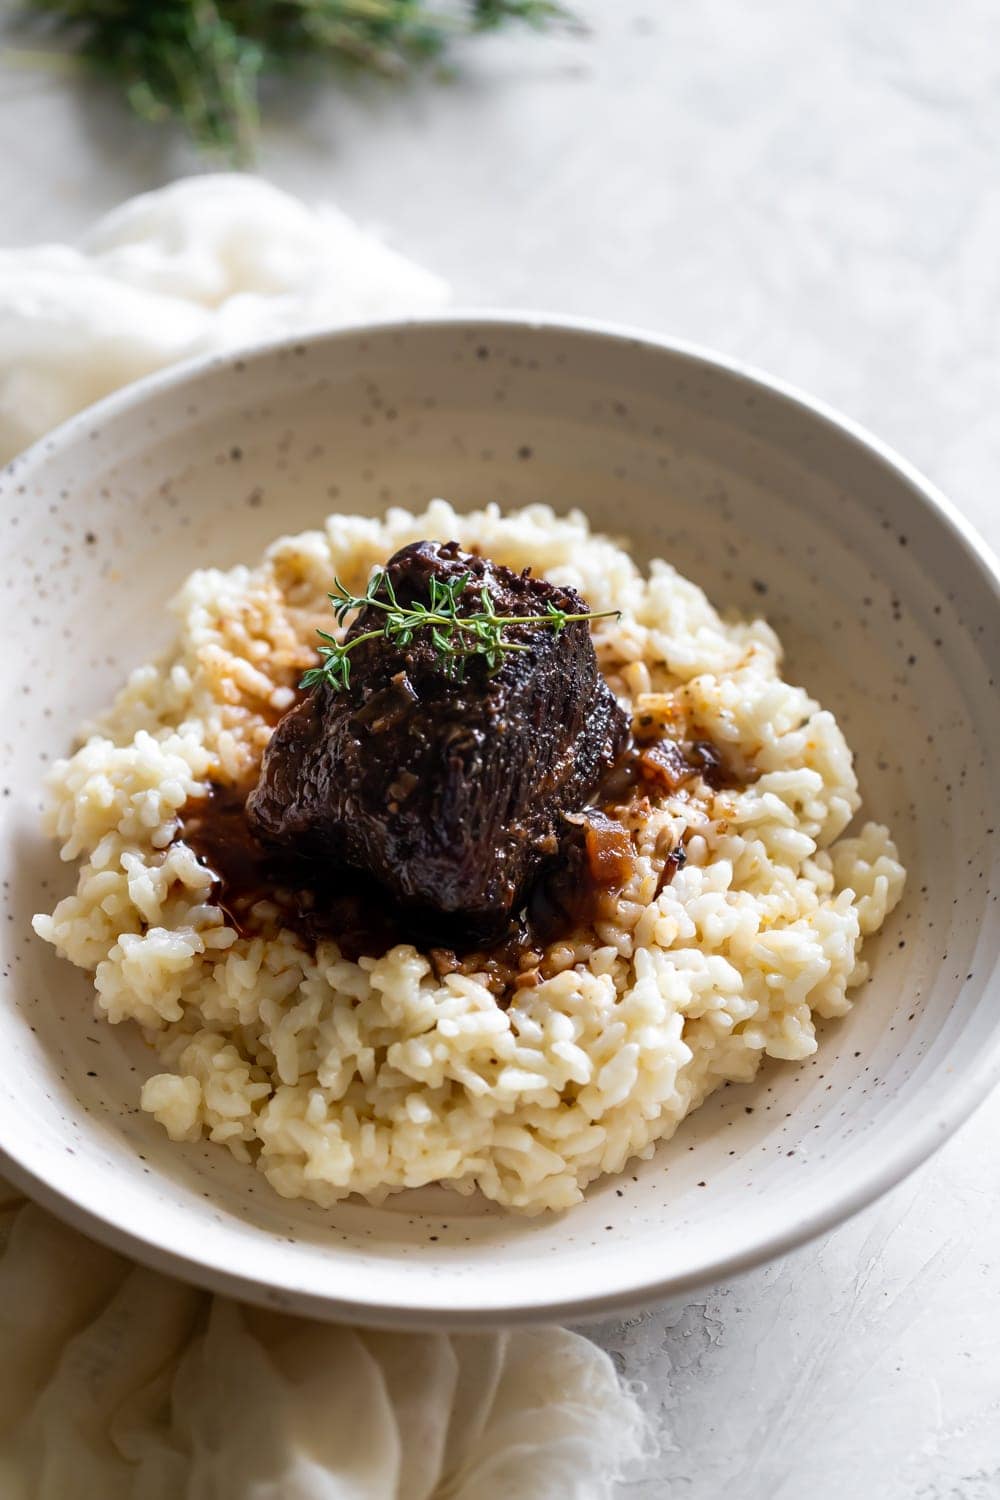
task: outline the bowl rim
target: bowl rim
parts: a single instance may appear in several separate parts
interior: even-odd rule
[[[480,1308],[448,1309],[445,1296],[413,1302],[384,1296],[368,1302],[340,1298],[289,1284],[261,1281],[225,1267],[218,1256],[165,1249],[155,1238],[117,1221],[113,1205],[99,1212],[49,1182],[21,1160],[15,1148],[0,1142],[0,1168],[19,1188],[70,1225],[138,1261],[186,1281],[251,1302],[317,1316],[391,1328],[481,1327],[534,1322],[588,1320],[687,1294],[775,1259],[844,1222],[903,1180],[943,1145],[1000,1083],[1000,1026],[971,1066],[946,1082],[934,1105],[881,1154],[865,1153],[854,1180],[780,1228],[758,1231],[750,1241],[693,1269],[659,1278],[629,1279],[626,1259],[614,1289],[546,1301],[512,1300]],[[958,508],[910,462],[854,419],[788,381],[698,343],[607,320],[516,309],[479,309],[472,305],[408,318],[370,319],[268,339],[176,363],[118,389],[58,425],[0,469],[0,499],[10,480],[45,462],[79,433],[188,383],[230,368],[236,360],[259,361],[296,347],[335,344],[367,336],[408,335],[443,327],[496,328],[531,334],[570,334],[656,352],[736,379],[782,401],[853,445],[902,480],[917,504],[934,513],[983,578],[1000,613],[1000,560]],[[986,984],[996,983],[996,967]]]

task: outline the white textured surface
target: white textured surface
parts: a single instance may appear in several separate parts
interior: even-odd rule
[[[1000,540],[996,477],[1000,461],[1000,189],[994,154],[1000,129],[1000,84],[994,0],[958,0],[946,10],[932,0],[770,0],[750,8],[736,0],[590,0],[595,35],[585,42],[500,40],[471,53],[464,83],[342,102],[286,101],[261,163],[272,179],[307,196],[329,194],[360,220],[381,223],[394,246],[451,279],[459,300],[600,314],[694,338],[754,361],[838,404],[898,446],[949,493],[997,546]],[[1000,1191],[995,1154],[1000,1102],[996,1096],[931,1165],[860,1219],[790,1259],[689,1303],[599,1330],[601,1339],[648,1388],[665,1421],[665,1452],[629,1495],[709,1500],[729,1489],[743,1500],[986,1500],[1000,1493]],[[65,83],[20,71],[0,75],[0,196],[7,243],[71,236],[120,199],[191,167],[190,159],[136,128],[126,130],[111,104],[72,93]]]

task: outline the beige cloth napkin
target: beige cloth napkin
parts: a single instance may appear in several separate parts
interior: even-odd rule
[[[616,1474],[642,1451],[643,1425],[634,1398],[621,1388],[609,1358],[580,1336],[555,1328],[489,1334],[397,1334],[368,1332],[252,1309],[142,1268],[80,1235],[8,1191],[0,1205],[0,1409],[0,1493],[4,1500],[434,1500],[593,1500],[612,1495]]]
[[[487,1334],[384,1334],[312,1322],[241,1306],[139,1267],[68,1229],[0,1181],[0,1498],[11,1500],[603,1500],[649,1443],[637,1397],[620,1383],[608,1356],[579,1335],[555,1328]],[[417,312],[445,301],[445,284],[386,249],[333,209],[310,209],[258,179],[228,175],[188,179],[124,205],[93,229],[82,246],[0,251],[0,462],[71,413],[127,381],[184,357],[364,317]]]

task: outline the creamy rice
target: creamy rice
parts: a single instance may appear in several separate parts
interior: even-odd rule
[[[54,767],[48,825],[66,860],[81,860],[76,892],[33,924],[70,961],[94,973],[98,1011],[112,1022],[137,1021],[163,1066],[142,1088],[141,1103],[177,1142],[207,1137],[257,1165],[278,1192],[327,1204],[355,1192],[375,1202],[403,1188],[439,1181],[529,1213],[572,1206],[591,1179],[645,1156],[724,1080],[750,1081],[765,1055],[797,1062],[816,1051],[815,1018],[842,1017],[866,971],[860,949],[900,898],[905,876],[887,829],[871,822],[843,837],[860,803],[850,752],[832,715],[779,675],[781,645],[764,621],[724,623],[699,589],[660,561],[644,576],[621,547],[589,532],[585,517],[536,506],[504,516],[495,507],[461,517],[439,499],[421,516],[392,509],[383,520],[331,515],[323,529],[277,540],[259,567],[195,571],[173,603],[180,638],[167,659],[138,669],[74,756]],[[424,537],[450,540],[579,589],[593,609],[622,611],[595,627],[595,648],[610,684],[631,711],[675,714],[755,774],[747,785],[717,793],[699,780],[632,820],[639,855],[624,891],[604,897],[594,929],[552,947],[539,985],[518,990],[505,1010],[476,973],[437,975],[428,955],[401,943],[381,957],[348,961],[331,940],[312,948],[263,909],[261,936],[239,935],[213,900],[213,878],[177,836],[179,810],[211,780],[237,781],[252,773],[311,653],[316,624],[331,625],[326,593],[336,573],[354,590],[400,545]],[[656,895],[666,849],[683,837],[688,861]]]

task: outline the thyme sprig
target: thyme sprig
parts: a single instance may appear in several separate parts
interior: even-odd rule
[[[550,601],[544,613],[518,616],[499,614],[486,583],[480,589],[481,610],[460,615],[458,605],[472,575],[467,571],[448,580],[430,578],[429,603],[400,604],[387,570],[375,571],[364,595],[353,595],[338,578],[329,597],[337,621],[342,627],[351,612],[372,608],[385,616],[379,626],[342,641],[324,631],[316,631],[323,644],[318,648],[321,664],[305,672],[299,684],[304,689],[324,684],[340,692],[350,688],[351,654],[364,642],[382,638],[405,648],[418,631],[428,631],[437,657],[447,676],[463,682],[470,658],[483,657],[490,676],[497,674],[509,653],[530,651],[530,643],[509,639],[505,633],[511,626],[534,626],[560,632],[570,623],[618,616],[618,611],[572,613],[561,610]]]
[[[455,40],[520,23],[540,30],[553,24],[572,25],[572,19],[557,0],[15,0],[14,11],[25,29],[48,34],[70,46],[89,67],[115,85],[138,115],[151,122],[179,122],[198,145],[245,165],[253,156],[258,128],[260,86],[281,75],[307,76],[325,71],[340,77],[368,73],[394,78],[443,58]]]

